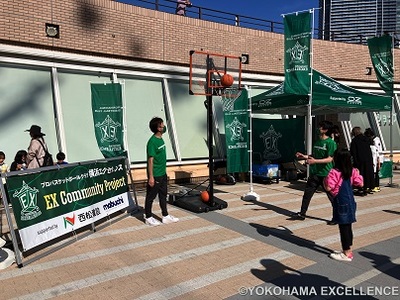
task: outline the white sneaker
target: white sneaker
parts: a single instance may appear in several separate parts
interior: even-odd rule
[[[152,226],[157,226],[161,224],[161,222],[157,220],[153,217],[149,217],[151,218],[145,218],[145,224]]]
[[[331,258],[335,260],[342,261],[348,261],[348,262],[352,261],[352,257],[349,257],[342,252],[335,252],[330,254],[330,258]]]
[[[172,216],[172,215],[168,215],[162,218],[162,223],[167,224],[178,222],[180,220],[177,218]]]

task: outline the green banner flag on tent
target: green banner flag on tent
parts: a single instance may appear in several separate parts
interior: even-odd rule
[[[308,95],[310,91],[310,65],[311,31],[311,12],[303,12],[305,13],[293,14],[284,16],[284,67],[285,79],[284,90],[285,92],[299,95]]]
[[[248,98],[248,91],[244,89],[239,92],[239,94],[222,97],[224,114],[227,161],[227,173],[242,172],[249,172],[249,136],[248,131],[249,127]]]
[[[389,35],[382,35],[384,36],[371,38],[367,40],[370,55],[373,66],[379,83],[381,87],[388,95],[393,96],[393,83],[394,75],[393,64],[393,60],[392,37]]]
[[[125,154],[123,142],[123,121],[122,98],[122,88],[120,84],[116,83],[112,83],[108,84],[91,84],[92,100],[92,109],[95,134],[98,146],[104,157],[107,158],[121,156]]]

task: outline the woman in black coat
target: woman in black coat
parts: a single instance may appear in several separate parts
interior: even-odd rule
[[[360,173],[364,179],[364,185],[363,189],[359,191],[359,195],[365,196],[369,192],[374,188],[374,180],[373,159],[371,149],[370,147],[371,143],[371,139],[363,135],[360,127],[354,127],[352,130],[352,134],[353,138],[350,147],[350,151],[353,161],[353,167],[359,169]]]

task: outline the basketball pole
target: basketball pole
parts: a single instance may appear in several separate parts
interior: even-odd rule
[[[212,99],[213,89],[210,85],[210,72],[213,68],[213,63],[211,58],[207,54],[207,65],[206,84],[206,88],[207,94],[206,98],[207,114],[207,141],[209,153],[209,186],[208,190],[209,196],[209,205],[214,206],[214,199],[213,182],[214,173],[213,150],[213,121],[212,123],[213,117],[213,108]]]
[[[213,151],[213,130],[212,121],[213,115],[212,106],[213,108],[212,101],[212,95],[208,96],[207,97],[207,118],[208,136],[207,141],[208,139],[209,157],[209,195],[210,203],[209,203],[212,207],[214,204],[214,199],[213,182],[214,172]]]

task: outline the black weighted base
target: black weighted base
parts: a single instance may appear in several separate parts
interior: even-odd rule
[[[220,199],[214,197],[213,201],[205,202],[202,201],[199,195],[191,195],[179,196],[173,194],[169,196],[169,203],[196,213],[202,213],[211,211],[221,209],[227,208],[227,202]]]

